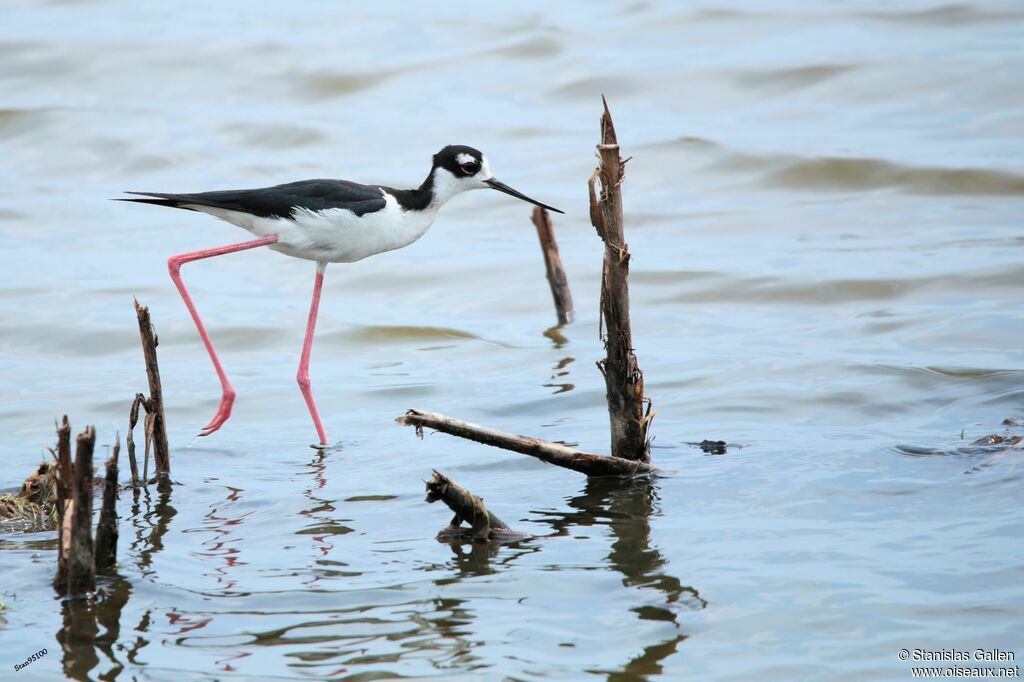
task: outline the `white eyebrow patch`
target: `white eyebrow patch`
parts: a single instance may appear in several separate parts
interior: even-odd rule
[[[471,155],[466,153],[461,153],[456,156],[456,161],[460,166],[469,163],[476,163],[477,159]]]

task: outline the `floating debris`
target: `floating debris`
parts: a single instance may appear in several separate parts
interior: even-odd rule
[[[482,498],[474,495],[434,469],[432,479],[426,482],[427,502],[443,501],[455,514],[449,525],[438,533],[437,539],[442,542],[505,542],[525,539],[526,534],[514,531],[504,522],[486,508]],[[470,528],[462,527],[463,522],[467,523]]]

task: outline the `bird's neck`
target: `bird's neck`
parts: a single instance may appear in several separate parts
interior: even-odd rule
[[[441,168],[434,168],[417,191],[424,192],[430,196],[430,207],[436,210],[465,189],[457,179],[449,172]]]
[[[399,200],[400,204],[404,210],[414,210],[435,212],[463,189],[451,173],[439,168],[433,168],[428,176],[418,188],[405,190],[390,190]]]

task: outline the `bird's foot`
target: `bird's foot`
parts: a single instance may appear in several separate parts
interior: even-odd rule
[[[215,432],[227,421],[231,414],[235,395],[234,391],[226,391],[223,395],[217,411],[209,423],[202,429],[198,435],[200,437],[208,436]]]
[[[326,443],[314,443],[310,444],[310,448],[323,452],[339,452],[344,449],[341,441],[337,442],[332,444]]]

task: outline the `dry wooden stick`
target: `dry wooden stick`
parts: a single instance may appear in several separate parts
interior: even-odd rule
[[[68,538],[70,549],[68,560],[67,585],[67,593],[73,596],[77,596],[95,589],[94,551],[92,533],[93,476],[92,461],[96,435],[93,427],[89,426],[77,436],[72,495],[74,501],[70,524],[64,532],[71,531]]]
[[[588,182],[591,220],[605,245],[601,290],[601,312],[607,357],[597,364],[605,378],[611,429],[611,452],[615,457],[646,462],[650,460],[650,444],[647,434],[649,424],[654,415],[649,402],[645,405],[643,377],[633,350],[629,305],[628,274],[630,255],[625,241],[621,188],[626,160],[622,160],[612,119],[606,101],[602,98],[604,106],[601,122],[601,142],[597,147],[600,164]],[[594,187],[600,181],[600,194]]]
[[[147,404],[144,394],[138,393],[133,401],[130,411],[128,432],[126,438],[126,443],[132,479],[132,483],[133,487],[139,485],[140,481],[136,456],[136,450],[134,440],[134,429],[138,421],[139,409]],[[148,453],[148,441],[146,447]]]
[[[71,428],[66,414],[57,429],[58,444],[57,449],[57,475],[56,482],[58,521],[58,555],[57,570],[54,580],[54,587],[62,593],[66,588],[68,572],[68,559],[70,551],[70,523],[73,505],[72,487],[73,467],[71,459]]]
[[[96,532],[95,561],[95,573],[105,574],[111,572],[116,563],[116,555],[118,536],[118,521],[116,513],[116,505],[118,489],[118,461],[120,446],[119,437],[116,437],[112,454],[106,463],[102,505]]]
[[[434,469],[432,479],[426,482],[427,502],[432,503],[440,499],[454,512],[454,516],[448,527],[438,533],[438,539],[444,541],[462,539],[464,534],[459,525],[464,521],[471,526],[472,539],[476,542],[485,542],[489,540],[503,540],[523,538],[525,534],[514,531],[504,522],[486,508],[482,498],[476,496]]]
[[[481,426],[439,414],[411,409],[404,415],[397,418],[396,422],[401,425],[414,426],[420,434],[425,427],[484,444],[525,454],[555,465],[570,469],[592,476],[633,476],[639,473],[653,472],[653,468],[647,463],[580,451],[561,444],[530,437],[512,434]]]
[[[551,217],[548,211],[541,207],[535,207],[532,212],[531,219],[536,228],[544,257],[547,277],[552,294],[558,318],[560,324],[567,324],[573,320],[573,305],[566,275],[559,252],[556,238]]]
[[[162,397],[162,389],[156,351],[158,340],[152,325],[148,307],[142,306],[135,299],[135,303],[144,355],[150,392],[148,413],[153,415],[153,451],[158,476],[166,477],[170,472],[170,457]]]

